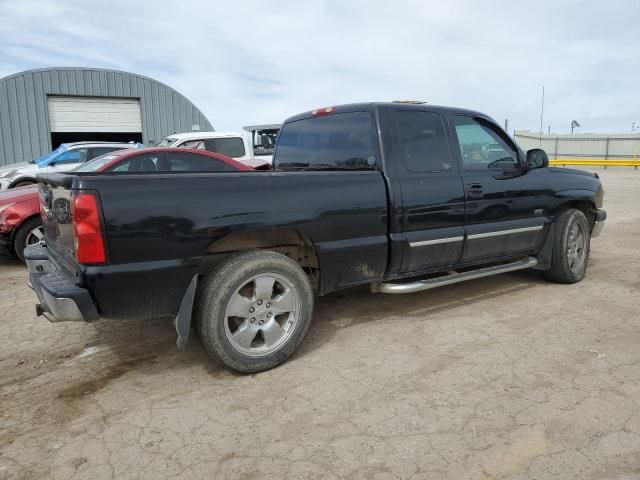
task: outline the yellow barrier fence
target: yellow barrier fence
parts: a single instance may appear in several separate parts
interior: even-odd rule
[[[562,159],[554,159],[549,162],[552,165],[556,165],[565,166],[569,165],[586,166],[604,166],[605,168],[608,166],[632,166],[636,171],[640,165],[640,160],[636,159],[596,159],[566,158]]]

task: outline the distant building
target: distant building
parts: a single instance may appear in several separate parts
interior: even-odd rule
[[[541,148],[546,151],[550,159],[605,159],[620,160],[640,158],[640,134],[595,134],[591,133],[569,134],[542,134],[525,130],[514,132],[516,141],[524,151],[534,148]]]
[[[212,125],[197,107],[177,91],[155,80],[140,75],[118,71],[89,68],[48,68],[22,72],[0,79],[0,165],[27,161],[50,152],[61,143],[88,140],[113,141],[135,141],[147,144],[157,144],[168,134],[196,130],[213,131]]]

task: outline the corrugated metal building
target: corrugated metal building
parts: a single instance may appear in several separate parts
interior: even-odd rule
[[[200,110],[181,94],[166,85],[146,77],[126,72],[88,68],[49,68],[22,72],[0,79],[0,165],[26,161],[43,155],[65,142],[89,140],[112,141],[140,141],[146,144],[156,144],[169,134],[195,130],[212,131],[213,127]]]
[[[546,151],[550,159],[582,158],[587,159],[636,159],[640,157],[640,134],[614,134],[608,135],[604,134],[542,135],[528,131],[515,131],[515,139],[524,151],[534,148],[541,148]]]

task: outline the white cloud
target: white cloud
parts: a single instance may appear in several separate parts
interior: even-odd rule
[[[571,119],[579,120],[585,131],[629,131],[631,121],[640,121],[638,42],[640,38],[640,3],[635,0],[615,2],[523,2],[429,1],[246,1],[242,2],[66,1],[32,0],[28,2],[2,2],[3,20],[0,30],[0,76],[27,69],[52,66],[91,66],[125,70],[153,77],[181,91],[205,113],[217,129],[235,129],[245,124],[282,121],[286,117],[318,106],[367,100],[420,99],[433,103],[473,108],[486,112],[500,122],[509,117],[511,128],[538,130],[541,84],[546,85],[545,124],[558,132],[567,132]]]

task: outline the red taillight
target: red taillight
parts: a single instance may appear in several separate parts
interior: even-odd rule
[[[323,115],[331,114],[331,113],[335,112],[336,106],[331,106],[333,107],[326,107],[318,109],[316,109],[312,111],[312,115],[316,116]]]
[[[105,263],[105,251],[97,199],[93,194],[84,192],[72,193],[71,214],[73,226],[74,240],[77,262],[84,264],[98,264]]]

